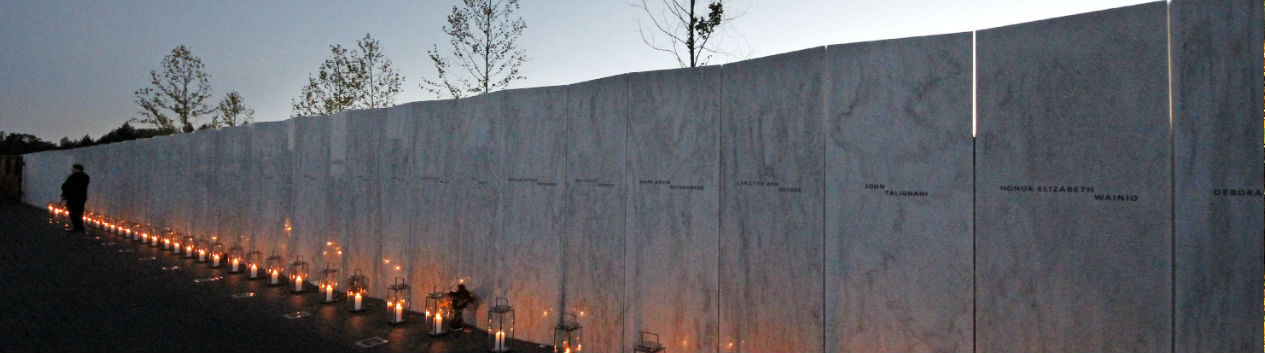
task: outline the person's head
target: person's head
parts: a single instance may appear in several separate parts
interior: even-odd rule
[[[84,170],[84,168],[82,164],[74,164],[72,167],[72,172],[83,172]]]

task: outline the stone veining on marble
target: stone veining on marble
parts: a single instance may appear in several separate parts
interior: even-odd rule
[[[720,338],[725,352],[823,351],[823,260],[823,132],[821,127],[824,106],[823,67],[823,47],[724,65],[722,69],[722,111],[720,127],[720,205],[719,260]]]
[[[1171,6],[1172,46],[1174,156],[1175,304],[1175,352],[1240,352],[1260,350],[1262,326],[1260,315],[1244,315],[1261,312],[1262,299],[1263,243],[1265,209],[1261,195],[1263,175],[1262,131],[1261,127],[1262,97],[1261,55],[1263,38],[1262,3],[1255,1],[1207,1],[1175,0]]]
[[[826,223],[826,347],[829,352],[972,352],[972,334],[973,140],[971,134],[971,32],[936,36],[831,46],[826,48],[829,110],[825,114]]]
[[[1167,91],[1166,6],[1160,2],[986,30],[977,33],[978,109],[976,152],[976,278],[977,288],[976,347],[978,352],[1161,351],[1171,349],[1171,162]]]

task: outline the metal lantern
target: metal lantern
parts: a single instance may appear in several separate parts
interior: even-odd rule
[[[224,245],[220,242],[214,242],[210,247],[209,255],[211,258],[211,263],[210,267],[215,268],[220,267],[225,256]]]
[[[280,284],[280,275],[283,269],[284,258],[275,252],[266,259],[266,267],[269,278],[268,284],[274,286]]]
[[[437,289],[427,295],[425,305],[425,314],[428,334],[432,336],[439,336],[447,333],[447,329],[443,321],[452,317],[450,310],[451,306],[450,298],[447,293]]]
[[[253,250],[245,254],[243,261],[248,271],[248,278],[252,280],[258,279],[261,268],[263,268],[263,258],[262,253],[256,250]]]
[[[161,240],[163,245],[163,250],[173,250],[173,243],[178,243],[177,234],[169,227],[162,232]]]
[[[303,293],[305,285],[305,280],[309,279],[308,272],[308,263],[302,260],[302,256],[296,256],[293,262],[290,263],[288,273],[290,282],[293,283],[293,293]]]
[[[510,306],[507,298],[497,297],[494,301],[494,305],[488,309],[488,324],[487,328],[490,335],[491,352],[508,352],[511,350],[508,342],[514,338],[515,313],[512,306]]]
[[[388,318],[389,324],[400,324],[406,322],[406,312],[410,307],[411,303],[409,299],[411,295],[411,288],[402,277],[395,277],[394,282],[388,288],[388,295],[386,299]]]
[[[145,228],[143,235],[143,240],[147,240],[151,247],[160,247],[161,243],[160,239],[161,237],[157,227],[150,226]]]
[[[363,301],[364,298],[367,294],[367,277],[359,270],[355,270],[348,280],[348,288],[346,294],[349,299],[349,304],[350,312],[359,312],[364,310]]]
[[[640,331],[640,338],[639,343],[636,344],[633,351],[635,353],[661,353],[665,352],[665,347],[661,344],[659,335],[657,334],[644,331]]]
[[[229,273],[239,273],[242,267],[241,267],[244,260],[244,249],[238,245],[233,245],[227,252],[226,257],[229,264]]]
[[[559,353],[565,353],[582,352],[582,342],[581,337],[582,327],[578,322],[576,314],[571,311],[562,315],[560,322],[555,327],[553,340],[554,352]]]
[[[323,295],[322,303],[326,303],[326,304],[335,302],[337,298],[335,293],[339,286],[338,269],[330,267],[327,262],[326,268],[321,271],[322,274],[322,278],[319,283],[320,290]]]
[[[204,237],[200,237],[195,240],[193,249],[196,253],[197,257],[197,262],[202,263],[208,262],[209,258],[209,241]]]
[[[167,233],[167,237],[163,237],[163,241],[162,248],[166,251],[170,251],[174,254],[180,254],[181,250],[180,239],[180,235],[174,232],[170,232],[172,233]]]
[[[195,253],[197,240],[198,239],[191,235],[183,236],[183,239],[180,244],[184,247],[183,252],[185,258],[195,258]]]

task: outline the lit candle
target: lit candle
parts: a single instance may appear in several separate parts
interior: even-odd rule
[[[257,272],[258,268],[257,265],[252,263],[251,265],[250,263],[250,273],[249,275],[250,279],[256,279],[257,277]]]
[[[204,249],[200,249],[196,252],[198,252],[198,261],[201,262],[205,262],[206,260],[206,252]]]
[[[504,352],[504,344],[505,334],[502,330],[498,330],[495,334],[494,349],[495,352]]]
[[[354,294],[354,311],[358,311],[362,310],[362,294],[358,292]]]
[[[395,308],[395,321],[393,322],[398,323],[403,322],[403,305],[402,300],[401,302],[397,302]]]
[[[212,257],[212,266],[215,267],[219,267],[220,265],[220,258],[221,258],[219,254],[213,254]]]
[[[333,300],[333,286],[328,284],[324,287],[326,287],[325,300],[327,302],[332,302]]]
[[[231,261],[231,272],[238,272],[239,270],[240,259],[234,258]]]
[[[443,322],[442,315],[438,312],[436,312],[433,325],[434,325],[432,333],[435,334],[440,334],[442,331],[442,320]]]
[[[303,285],[302,276],[298,275],[295,276],[294,287],[295,285],[294,290],[296,292],[301,292],[303,288]]]
[[[275,285],[279,283],[279,271],[278,271],[274,269],[270,271],[270,283],[271,285]]]

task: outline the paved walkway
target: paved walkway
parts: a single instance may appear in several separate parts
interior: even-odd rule
[[[261,281],[248,281],[245,276],[211,268],[123,238],[95,233],[66,234],[59,225],[50,224],[46,211],[6,200],[0,203],[0,352],[52,351],[57,352],[300,352],[487,352],[487,334],[481,331],[455,332],[436,338],[425,335],[421,320],[415,317],[405,325],[391,326],[385,322],[384,303],[372,300],[366,313],[348,313],[344,303],[321,305],[317,293],[291,294],[284,286],[268,287]],[[552,349],[528,342],[511,342],[515,352],[548,352]],[[382,337],[390,342],[368,349],[354,343],[371,337]],[[305,311],[313,315],[297,319],[283,318],[283,314]],[[195,279],[223,276],[221,280],[195,283]],[[254,297],[235,299],[233,294],[254,292]],[[174,265],[180,269],[163,270]]]

